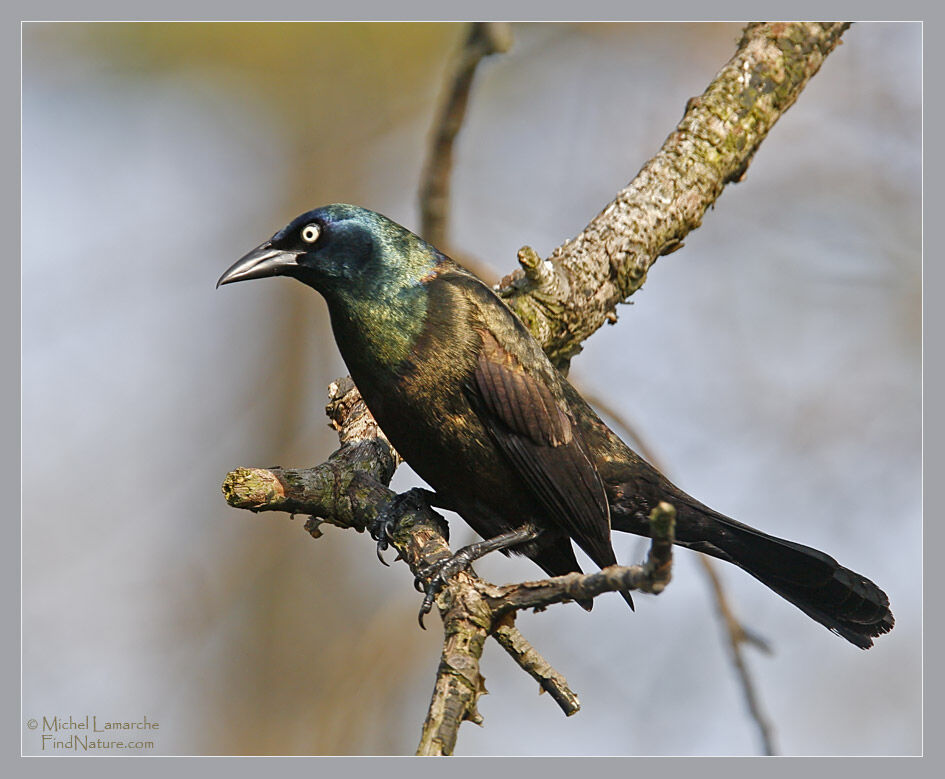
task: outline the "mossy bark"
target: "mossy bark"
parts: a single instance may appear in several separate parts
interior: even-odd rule
[[[522,268],[504,278],[497,289],[507,304],[523,320],[558,367],[566,370],[571,358],[581,350],[581,343],[606,321],[616,321],[616,306],[640,288],[657,257],[679,249],[686,234],[700,225],[704,212],[718,199],[726,184],[742,180],[758,147],[783,113],[790,107],[828,54],[838,45],[848,23],[756,23],[747,26],[735,55],[722,69],[701,96],[689,100],[683,117],[658,152],[581,233],[557,249],[543,262],[527,247],[518,255]]]

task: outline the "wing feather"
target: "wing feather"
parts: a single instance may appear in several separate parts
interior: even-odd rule
[[[480,330],[482,346],[468,390],[474,407],[484,425],[547,512],[549,523],[562,529],[582,547],[597,564],[603,567],[615,562],[610,540],[609,506],[601,477],[590,459],[550,365],[547,376],[533,374],[500,344],[489,330]]]

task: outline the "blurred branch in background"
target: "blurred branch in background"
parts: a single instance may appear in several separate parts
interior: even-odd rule
[[[603,212],[576,238],[555,251],[548,262],[540,262],[533,251],[519,252],[523,269],[502,281],[505,299],[564,369],[584,339],[614,316],[614,306],[638,289],[655,259],[680,247],[683,236],[699,225],[703,214],[729,182],[741,180],[757,148],[782,113],[789,108],[830,51],[838,44],[846,24],[754,24],[747,26],[736,53],[701,97],[689,101],[684,117],[661,150]],[[460,674],[437,675],[453,689],[437,689],[428,716],[447,737],[430,739],[425,727],[423,753],[451,753],[457,726],[465,718],[479,720],[474,704],[481,692],[478,659],[487,628],[478,625],[460,655],[470,662]],[[474,53],[459,69],[456,112],[447,103],[445,129],[433,136],[445,151],[433,155],[424,192],[426,226],[445,235],[444,221],[451,144],[458,130],[475,67],[483,55]],[[397,529],[393,542],[414,570],[436,524],[406,522]],[[318,508],[331,517],[350,515],[355,501],[381,497],[374,488],[363,492],[352,472],[348,488],[334,492],[332,506]],[[440,669],[451,666],[445,659],[455,653],[455,622],[450,619],[455,584],[451,581],[436,598],[447,632]],[[234,471],[228,478],[228,500],[235,506],[242,498],[241,485],[248,484],[245,471]],[[753,703],[750,681],[745,673],[741,679],[768,750],[773,751],[764,723]],[[271,499],[266,492],[252,508],[285,507],[277,488]],[[475,625],[469,611],[463,611],[462,621]],[[477,49],[476,29],[466,43]],[[742,640],[732,639],[733,652]]]
[[[749,644],[769,655],[772,651],[770,645],[762,638],[748,629],[738,620],[730,603],[714,561],[702,553],[696,554],[708,578],[716,603],[718,615],[726,634],[730,655],[738,677],[749,714],[756,725],[763,753],[770,756],[777,754],[772,725],[763,710],[753,680],[742,652],[742,645]],[[622,429],[632,447],[651,464],[668,477],[670,472],[658,458],[636,429],[620,414],[600,397],[581,389],[581,394]]]
[[[738,677],[748,711],[757,728],[763,754],[770,756],[777,754],[772,723],[763,710],[744,656],[741,650],[744,644],[752,645],[766,653],[770,653],[771,649],[764,639],[746,629],[734,614],[725,593],[716,565],[706,555],[698,554],[699,558],[712,586],[719,616],[726,631],[730,655]]]
[[[454,143],[464,121],[470,92],[477,68],[483,58],[492,54],[506,52],[512,45],[512,33],[508,23],[472,23],[446,83],[445,97],[433,125],[419,190],[421,222],[420,234],[430,243],[451,255],[447,234],[447,227],[450,203],[450,190]],[[479,275],[479,268],[469,268]]]

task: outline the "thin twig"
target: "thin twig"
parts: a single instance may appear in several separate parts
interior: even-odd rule
[[[636,590],[656,595],[664,590],[671,578],[672,555],[676,509],[670,503],[660,502],[652,511],[649,517],[651,544],[647,559],[643,565],[627,566],[613,565],[590,574],[572,573],[546,579],[502,586],[487,595],[486,600],[494,613],[500,617],[512,611],[528,609],[543,610],[553,604],[571,601],[587,601],[607,592]]]
[[[500,644],[519,666],[537,681],[542,692],[547,692],[567,716],[571,716],[581,709],[578,697],[570,688],[565,678],[552,667],[524,638],[514,624],[515,613],[511,613],[496,620],[491,636]]]

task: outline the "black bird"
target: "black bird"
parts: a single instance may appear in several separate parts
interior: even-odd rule
[[[611,529],[647,536],[649,511],[663,499],[676,507],[676,543],[737,565],[835,633],[864,649],[894,625],[886,594],[867,578],[843,567],[823,552],[769,535],[717,513],[680,490],[617,438],[550,362],[534,337],[486,284],[410,231],[381,215],[353,205],[334,204],[302,214],[227,270],[217,284],[281,275],[294,277],[321,293],[326,299],[338,348],[369,409],[399,453],[434,490],[432,504],[457,511],[486,542],[476,545],[475,556],[494,548],[528,556],[552,577],[580,570],[570,541],[577,543],[600,568],[616,563],[610,539]]]

